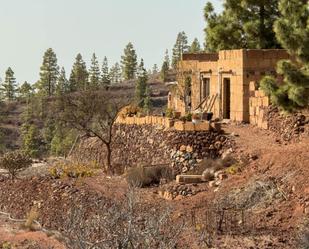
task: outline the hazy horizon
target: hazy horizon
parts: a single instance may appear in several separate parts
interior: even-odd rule
[[[184,0],[160,0],[148,2],[141,0],[126,1],[122,0],[92,0],[88,1],[76,0],[33,0],[23,1],[13,0],[7,1],[1,0],[0,19],[1,40],[0,55],[1,60],[0,67],[0,76],[4,81],[5,71],[10,66],[13,70],[18,83],[29,82],[33,84],[39,79],[39,70],[44,52],[50,47],[56,52],[59,66],[64,66],[68,77],[77,53],[81,53],[89,68],[92,52],[95,52],[101,64],[105,55],[109,59],[109,67],[116,62],[120,62],[120,58],[127,43],[132,42],[139,58],[143,58],[148,69],[157,64],[160,69],[165,50],[169,49],[170,55],[178,32],[185,31],[191,43],[196,36],[202,45],[204,41],[203,29],[206,25],[203,16],[203,9],[207,1],[201,0],[192,1]],[[221,7],[221,0],[212,0],[217,10]]]

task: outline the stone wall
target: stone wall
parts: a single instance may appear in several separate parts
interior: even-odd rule
[[[117,121],[116,119],[116,124],[129,125],[150,125],[159,129],[171,129],[179,131],[204,131],[215,130],[220,131],[221,129],[221,124],[217,122],[212,122],[206,121],[204,120],[196,124],[192,122],[185,122],[175,120],[165,117],[154,116],[138,117],[126,117],[118,116]]]
[[[124,167],[131,167],[139,165],[146,166],[164,164],[172,164],[176,152],[181,150],[184,152],[182,148],[186,146],[190,148],[190,153],[194,154],[195,160],[207,157],[215,158],[220,156],[230,145],[230,143],[226,136],[220,132],[214,131],[189,131],[163,130],[151,125],[127,125],[117,124],[114,129],[113,152],[113,156],[112,160],[114,165]],[[101,142],[93,138],[81,140],[71,156],[73,160],[87,163],[95,161],[101,165],[105,163],[105,147]]]
[[[268,129],[269,127],[267,116],[267,110],[270,105],[270,101],[269,97],[265,95],[264,91],[260,90],[257,90],[258,86],[256,82],[252,81],[249,86],[250,94],[249,103],[250,123],[250,124],[258,126],[259,128]]]

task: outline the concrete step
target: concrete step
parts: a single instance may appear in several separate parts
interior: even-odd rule
[[[202,175],[177,175],[176,178],[176,182],[179,183],[189,184],[194,183],[199,183],[203,182],[202,177]]]

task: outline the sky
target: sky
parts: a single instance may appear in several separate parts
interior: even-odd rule
[[[190,44],[196,36],[203,44],[205,22],[203,18],[203,9],[207,1],[203,0],[0,0],[0,77],[4,80],[5,72],[8,67],[12,68],[18,83],[28,82],[35,83],[39,78],[39,70],[44,52],[51,47],[56,52],[59,66],[64,66],[68,77],[77,53],[81,53],[89,68],[91,55],[95,52],[101,64],[105,55],[108,59],[110,65],[119,61],[127,42],[132,42],[139,58],[143,58],[147,68],[152,68],[153,64],[161,65],[166,48],[171,51],[179,31],[186,31]],[[221,11],[222,0],[211,0],[217,11]]]

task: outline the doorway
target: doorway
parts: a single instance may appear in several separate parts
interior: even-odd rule
[[[230,78],[224,78],[223,83],[223,118],[226,119],[230,119],[231,105],[231,93]]]

